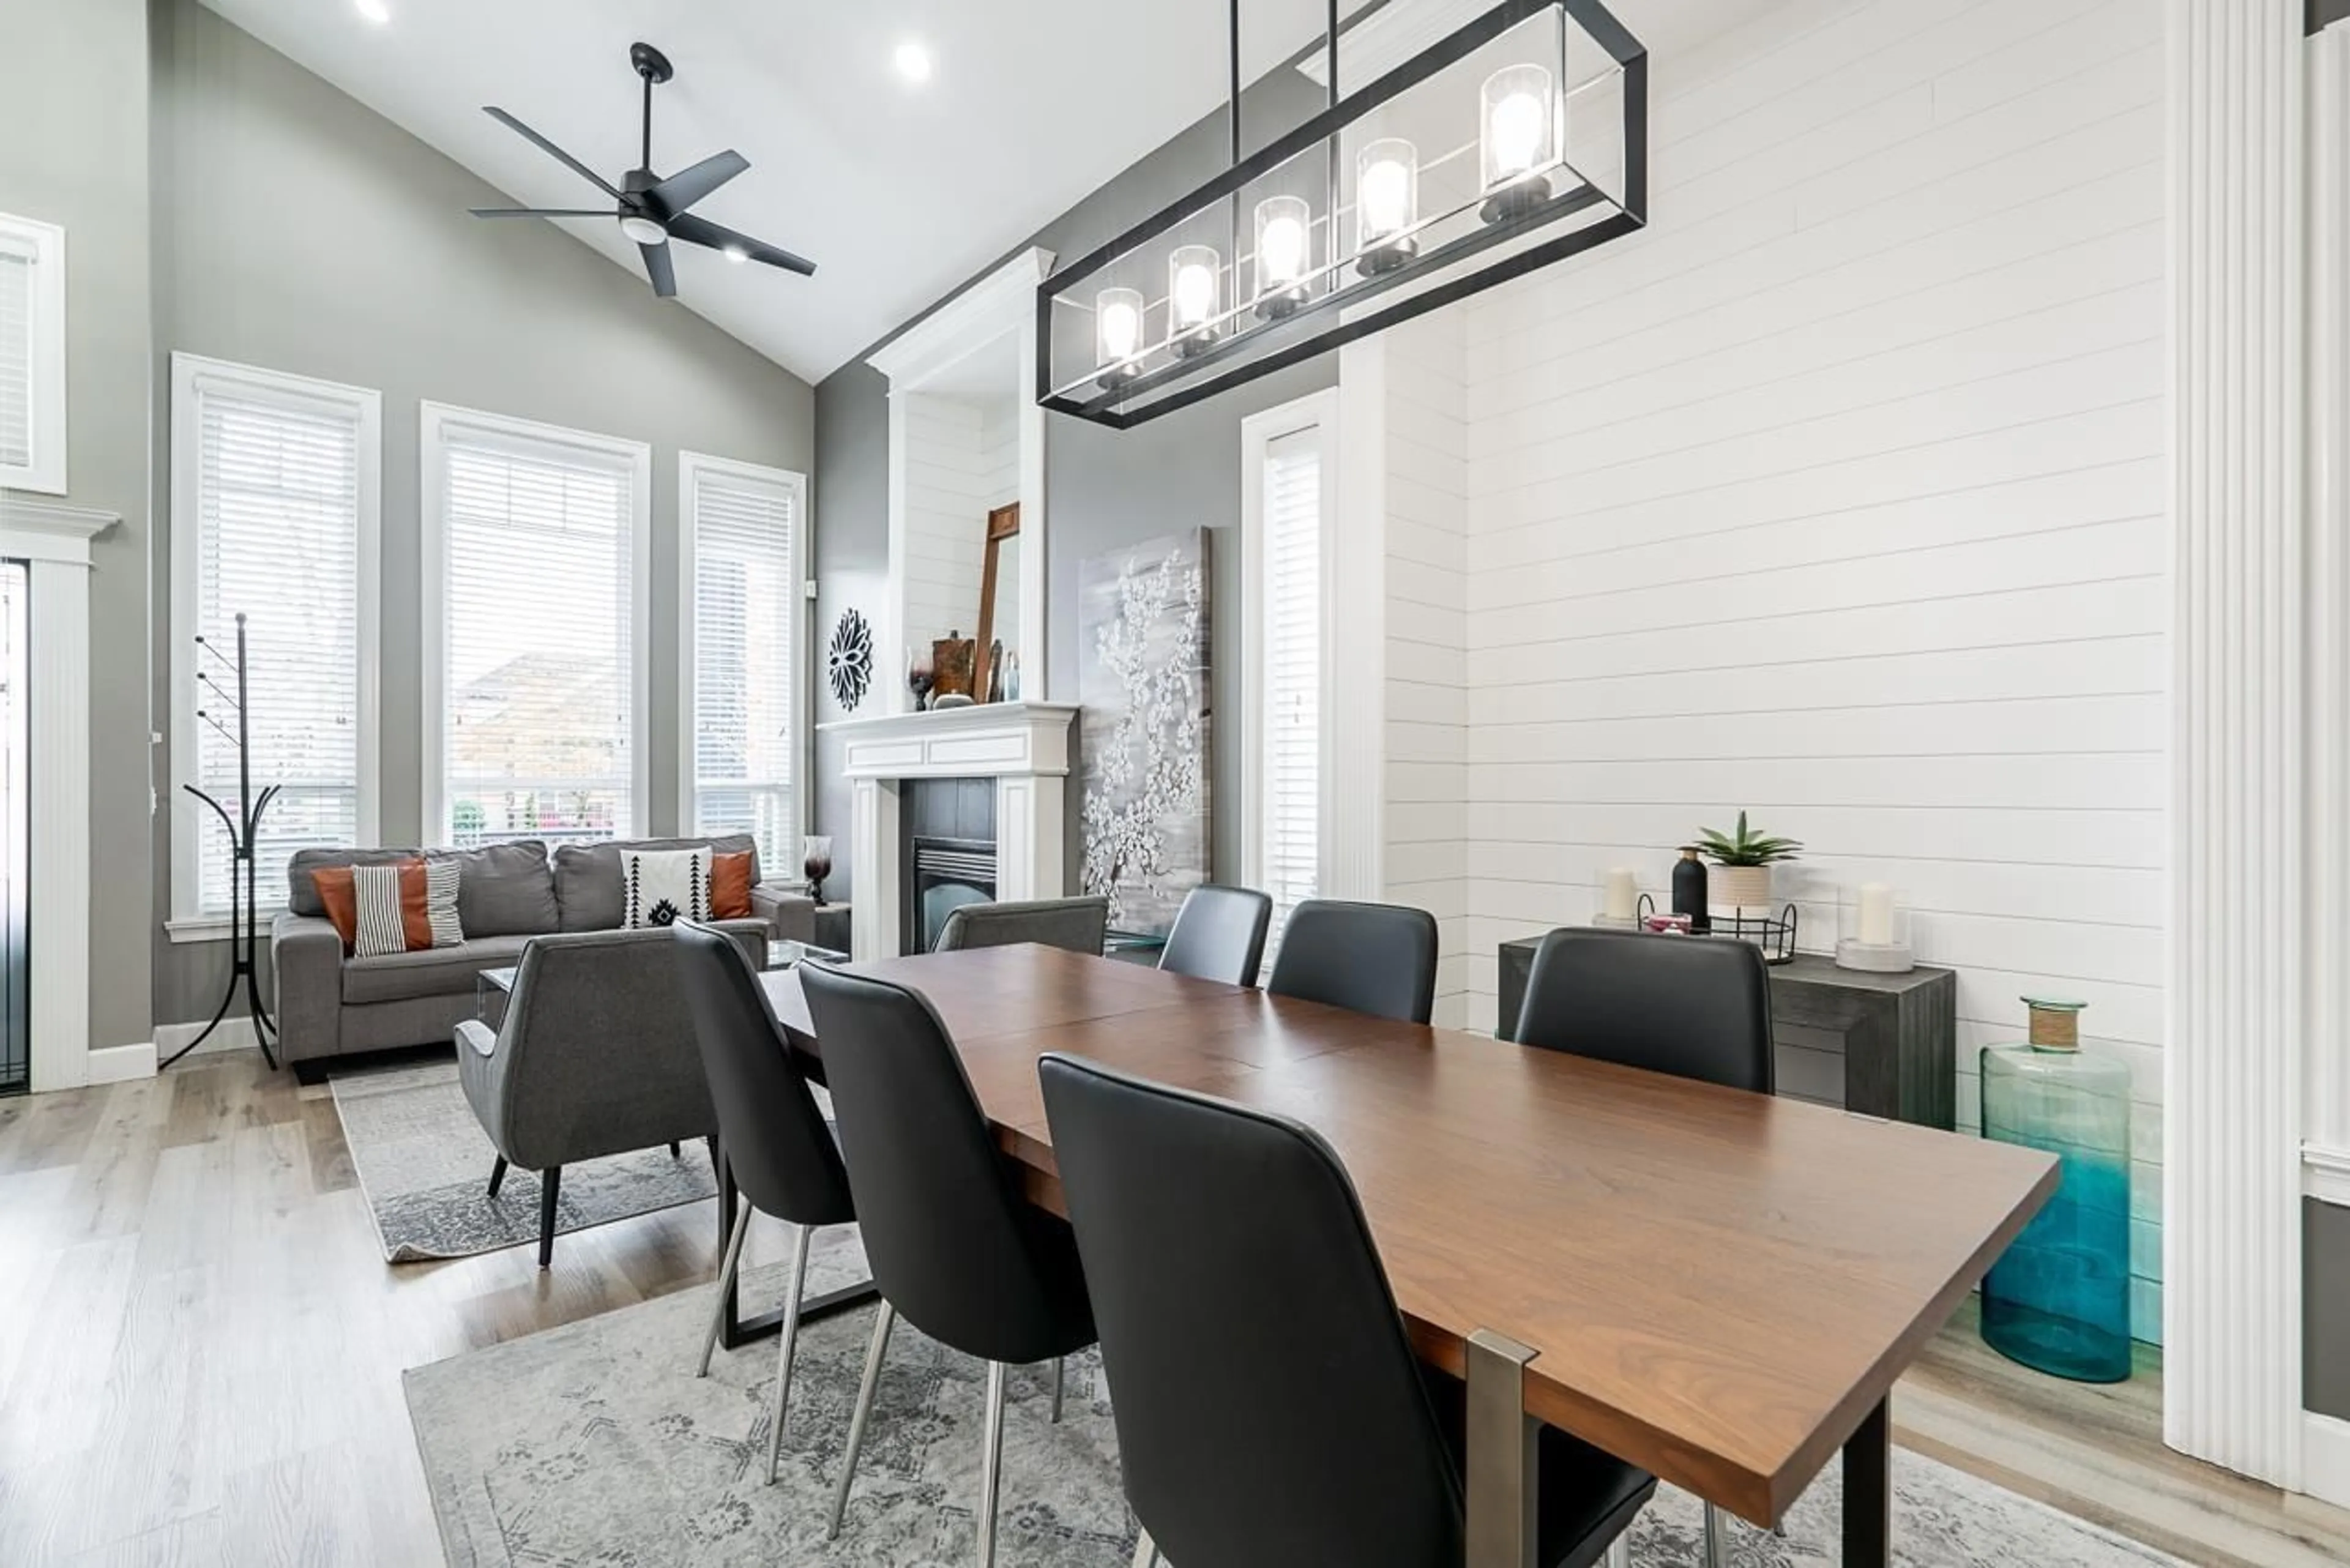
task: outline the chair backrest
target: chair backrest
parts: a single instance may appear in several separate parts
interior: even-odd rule
[[[1315,899],[1300,902],[1284,925],[1267,991],[1394,1020],[1427,1024],[1432,1011],[1438,954],[1438,927],[1425,910],[1403,906]]]
[[[1268,895],[1251,889],[1203,884],[1192,888],[1180,907],[1158,962],[1159,970],[1243,986],[1256,983],[1273,904]]]
[[[716,1110],[723,1149],[743,1196],[757,1209],[800,1225],[847,1223],[855,1218],[847,1178],[838,1149],[746,954],[723,932],[682,919],[673,925],[676,967]]]
[[[979,903],[956,908],[948,915],[933,950],[940,952],[1024,943],[1035,943],[1097,956],[1102,954],[1107,929],[1107,902],[1101,897]]]
[[[1585,928],[1550,931],[1534,960],[1513,1038],[1519,1043],[1765,1094],[1774,1092],[1775,1076],[1767,966],[1757,946],[1736,939],[1673,937]]]
[[[1169,1562],[1231,1568],[1293,1568],[1298,1563],[1460,1563],[1463,1549],[1461,1489],[1350,1179],[1336,1154],[1311,1130],[1287,1120],[1125,1075],[1085,1060],[1048,1054],[1038,1063],[1051,1138],[1095,1306],[1128,1501]]]
[[[545,934],[525,944],[499,1032],[501,1127],[493,1137],[515,1162],[536,1169],[713,1132],[717,1125],[709,1085],[695,1043],[667,929]]]
[[[945,1027],[925,998],[912,989],[808,962],[798,969],[820,1049],[872,1277],[883,1295],[917,1328],[953,1348],[990,1360],[1025,1364],[1057,1354],[1055,1294],[1045,1276],[1050,1262],[1037,1243],[1038,1220],[995,1148],[990,1127]]]

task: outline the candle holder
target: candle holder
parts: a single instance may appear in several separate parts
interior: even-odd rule
[[[1917,967],[1910,938],[1910,913],[1898,888],[1880,883],[1867,883],[1838,889],[1839,932],[1834,959],[1837,967],[1859,972],[1906,973]]]
[[[803,869],[809,885],[809,895],[814,904],[822,905],[825,901],[823,882],[833,871],[832,840],[828,836],[810,836],[806,838]]]

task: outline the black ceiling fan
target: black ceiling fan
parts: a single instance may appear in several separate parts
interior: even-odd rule
[[[816,265],[794,254],[692,214],[688,209],[751,166],[736,151],[722,151],[667,178],[657,177],[650,168],[652,88],[674,76],[671,61],[655,47],[639,41],[632,46],[629,59],[644,83],[640,165],[626,173],[619,188],[502,108],[484,105],[484,111],[596,185],[615,201],[614,208],[550,209],[506,208],[472,210],[480,218],[609,217],[617,219],[625,235],[638,244],[656,296],[671,298],[677,292],[673,264],[667,242],[677,240],[721,251],[735,260],[754,260],[804,275],[813,275]]]

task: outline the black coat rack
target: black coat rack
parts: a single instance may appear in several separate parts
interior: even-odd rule
[[[198,685],[203,704],[196,710],[198,719],[213,727],[234,747],[239,769],[235,813],[193,783],[182,786],[217,813],[229,837],[232,967],[220,1003],[202,1033],[158,1065],[166,1068],[192,1051],[219,1027],[242,986],[246,994],[255,1038],[271,1069],[278,1064],[272,1047],[276,1026],[260,991],[258,958],[261,940],[255,849],[260,818],[282,787],[272,784],[255,794],[251,776],[247,695],[246,615],[235,614],[235,655],[233,662],[200,633],[193,638],[199,650]],[[235,678],[233,697],[212,669],[202,662],[207,654]],[[211,701],[225,702],[234,711],[234,731],[212,710]]]

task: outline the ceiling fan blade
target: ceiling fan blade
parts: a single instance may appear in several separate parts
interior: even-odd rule
[[[656,295],[663,298],[674,297],[677,292],[672,258],[668,244],[639,244],[647,272]]]
[[[750,167],[748,161],[736,151],[729,150],[712,156],[652,185],[645,193],[650,201],[669,213],[681,213]]]
[[[610,218],[615,215],[610,209],[542,209],[522,208],[470,209],[473,215],[478,218]]]
[[[570,154],[503,109],[494,106],[484,106],[484,112],[519,134],[617,200],[622,193],[603,178]]]
[[[671,238],[723,251],[730,247],[740,248],[748,258],[803,275],[814,275],[816,265],[795,254],[691,214],[683,214],[670,220],[669,228]]]

